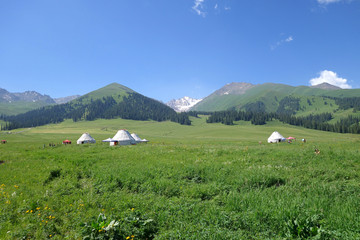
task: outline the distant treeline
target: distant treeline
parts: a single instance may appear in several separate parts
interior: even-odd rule
[[[137,93],[129,93],[129,95],[124,97],[121,102],[116,102],[113,97],[104,97],[101,99],[93,100],[91,99],[89,103],[83,103],[80,101],[52,106],[47,106],[21,114],[13,116],[0,116],[0,118],[6,122],[4,125],[1,125],[1,130],[9,130],[18,128],[33,127],[54,123],[59,123],[67,119],[71,119],[74,121],[87,120],[89,121],[102,118],[107,119],[111,119],[119,117],[124,119],[164,121],[168,120],[185,125],[192,125],[188,114],[180,113],[179,114],[169,107],[157,101],[139,94]]]
[[[221,111],[212,113],[207,120],[207,123],[222,123],[228,125],[233,125],[235,121],[243,120],[244,121],[251,121],[252,124],[257,125],[264,125],[267,121],[278,120],[284,123],[292,125],[299,126],[311,129],[334,132],[341,133],[351,133],[360,134],[360,125],[359,127],[360,117],[349,116],[346,118],[344,118],[334,124],[326,123],[333,118],[332,113],[323,113],[314,115],[310,115],[302,117],[298,117],[290,114],[278,113],[252,112],[236,111],[232,110],[230,111]]]

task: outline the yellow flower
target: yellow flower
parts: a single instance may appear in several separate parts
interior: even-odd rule
[[[40,207],[39,207],[37,208],[36,209],[36,210],[40,210]]]
[[[33,213],[33,210],[29,211],[32,213]]]
[[[134,208],[131,208],[131,211],[134,211]]]
[[[126,239],[130,239],[129,235],[127,238],[126,236]]]
[[[51,233],[49,236],[50,237],[52,237]]]
[[[134,238],[136,236],[132,235],[131,234],[131,238]]]
[[[14,186],[15,188],[19,188],[19,186],[15,185]]]

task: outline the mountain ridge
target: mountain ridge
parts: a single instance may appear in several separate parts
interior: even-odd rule
[[[196,111],[219,111],[233,109],[244,109],[247,104],[259,102],[264,103],[266,112],[275,112],[279,104],[280,100],[287,96],[311,97],[309,96],[320,97],[335,97],[339,98],[350,97],[356,97],[360,96],[360,89],[339,89],[335,86],[328,84],[322,84],[310,87],[308,86],[296,86],[296,87],[284,84],[270,83],[266,83],[254,85],[250,84],[244,89],[245,83],[232,83],[226,85],[212,93],[190,109]]]
[[[84,95],[67,103],[63,104],[47,106],[40,108],[21,114],[13,116],[3,116],[2,119],[6,122],[6,126],[1,128],[9,130],[17,128],[34,127],[52,123],[59,123],[67,119],[71,119],[75,122],[80,121],[90,121],[98,119],[110,119],[119,118],[135,120],[143,120],[166,121],[168,120],[182,124],[192,125],[187,115],[177,114],[174,110],[163,103],[140,94],[120,84],[113,83]]]

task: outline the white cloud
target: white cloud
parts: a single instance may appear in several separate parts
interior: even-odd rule
[[[227,7],[229,6],[225,7],[224,6],[224,10],[229,11],[227,10],[231,10],[231,7]]]
[[[276,44],[272,45],[271,46],[271,50],[274,50],[278,47],[285,43],[288,43],[293,41],[295,39],[291,36],[290,36],[285,39],[283,39],[277,42]]]
[[[285,38],[285,42],[290,42],[294,40],[292,36],[289,36],[286,40]]]
[[[320,4],[324,4],[324,5],[328,4],[343,1],[341,0],[318,0],[316,1]]]
[[[311,85],[312,86],[317,85],[323,83],[328,83],[332,85],[337,86],[341,88],[346,89],[353,88],[348,84],[347,83],[347,79],[338,77],[337,73],[336,73],[332,71],[325,70],[321,72],[320,71],[320,75],[318,78],[314,78],[309,81],[309,82]]]
[[[203,11],[204,7],[203,4],[205,0],[195,0],[194,2],[194,6],[192,8],[197,14],[203,17],[207,16],[205,15],[207,14]]]
[[[214,7],[214,9],[217,9],[218,8],[218,4],[216,3]]]

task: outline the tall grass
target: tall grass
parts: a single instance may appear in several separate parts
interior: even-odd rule
[[[360,239],[359,176],[359,137],[355,135],[343,135],[303,129],[280,124],[258,127],[240,123],[234,127],[215,124],[205,124],[202,118],[194,120],[194,126],[182,126],[168,122],[164,123],[115,120],[73,123],[68,121],[58,125],[51,125],[10,134],[1,133],[1,137],[7,139],[9,143],[0,145],[0,179],[0,239],[65,239],[97,238],[140,239],[298,239],[302,238],[331,239]],[[126,128],[150,140],[148,144],[132,146],[110,147],[99,140],[114,136],[116,129]],[[274,129],[283,134],[308,138],[306,145],[299,140],[290,144],[259,144],[258,141],[265,141]],[[99,142],[92,145],[57,145],[51,148],[48,143],[59,143],[66,138],[75,142],[82,132],[89,132]],[[112,221],[119,223],[112,228],[108,227]],[[314,146],[320,150],[320,154],[314,154]]]

